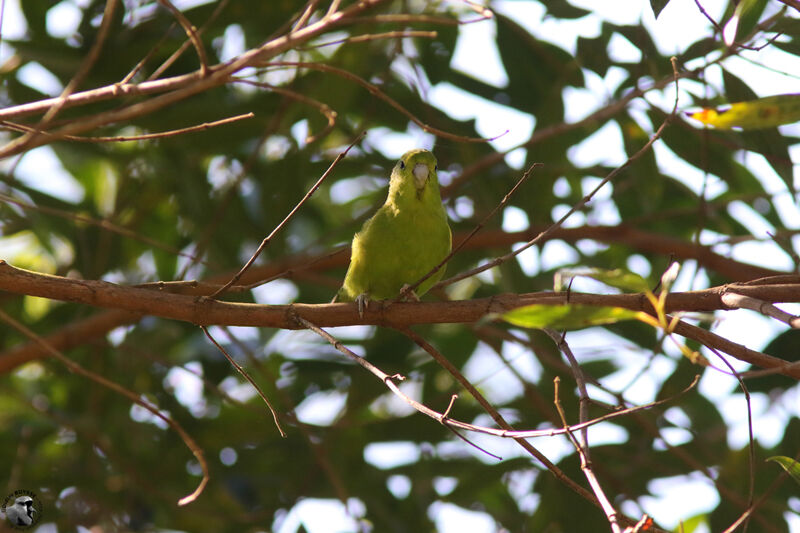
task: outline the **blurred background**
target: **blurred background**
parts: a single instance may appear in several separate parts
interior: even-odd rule
[[[542,164],[472,244],[449,261],[446,277],[474,268],[527,242],[559,218],[646,143],[678,103],[679,114],[655,144],[573,215],[547,241],[492,269],[427,294],[425,300],[457,300],[552,290],[554,275],[566,267],[627,268],[655,285],[674,259],[682,264],[673,292],[751,280],[751,264],[775,273],[797,273],[800,218],[794,193],[798,127],[789,125],[751,131],[713,131],[682,112],[798,90],[800,20],[793,2],[720,0],[608,3],[565,1],[440,2],[384,1],[237,73],[235,79],[150,112],[78,133],[114,139],[64,139],[17,151],[7,149],[42,113],[2,121],[0,175],[0,260],[37,272],[124,284],[185,280],[227,281],[360,131],[367,133],[262,254],[247,281],[264,283],[227,299],[265,304],[327,303],[340,285],[348,262],[342,247],[385,199],[389,172],[401,153],[418,146],[433,150],[456,243],[496,207],[530,164]],[[0,292],[1,309],[47,339],[67,335],[63,352],[78,364],[125,387],[180,423],[204,451],[212,478],[198,501],[183,508],[175,503],[196,487],[202,470],[178,435],[147,410],[46,358],[19,354],[30,341],[5,323],[0,329],[0,483],[35,491],[43,503],[40,531],[606,531],[610,526],[601,511],[580,497],[513,441],[480,435],[468,439],[501,459],[485,454],[410,408],[312,332],[240,327],[208,328],[215,339],[249,371],[276,407],[288,437],[281,438],[265,405],[199,328],[191,324]],[[746,380],[750,404],[735,377],[690,363],[663,333],[635,321],[571,332],[565,337],[590,381],[591,416],[672,396],[701,374],[699,388],[668,405],[594,426],[589,437],[596,473],[615,507],[636,521],[646,512],[667,531],[718,532],[730,526],[748,506],[749,409],[755,441],[755,496],[767,495],[750,520],[751,531],[800,531],[800,488],[765,458],[798,454],[800,393],[795,379],[775,374]],[[413,328],[446,356],[516,429],[543,429],[561,426],[551,398],[556,375],[569,421],[578,421],[575,381],[553,342],[543,333],[489,321],[473,324],[424,325]],[[98,38],[106,2],[91,0],[49,2],[3,1],[0,53],[0,112],[60,94],[86,62]],[[118,1],[98,55],[73,92],[177,76],[198,70],[198,56],[176,17],[160,1]],[[225,62],[286,33],[307,13],[309,25],[324,20],[330,2],[173,2],[200,33],[209,66]],[[492,418],[424,351],[396,330],[369,326],[330,328],[332,334],[386,372],[407,375],[401,390],[439,411],[459,392],[451,417],[494,428]],[[748,310],[684,318],[729,340],[789,361],[798,360],[800,337],[787,326]],[[69,127],[154,97],[117,96],[60,110],[48,127]],[[573,446],[562,436],[529,441],[577,483],[586,487]],[[247,113],[254,117],[196,131],[142,140],[120,139],[205,124]],[[571,290],[612,294],[613,288],[579,278]],[[687,343],[724,369],[725,365],[697,341]],[[675,87],[671,55],[684,76]],[[727,358],[737,372],[752,369],[744,362]],[[720,259],[710,266],[705,250]]]

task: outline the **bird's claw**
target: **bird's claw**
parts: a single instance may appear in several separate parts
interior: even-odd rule
[[[364,311],[368,306],[369,298],[367,293],[362,293],[356,297],[355,301],[358,307],[358,313],[361,320],[364,316]]]
[[[412,286],[408,284],[404,284],[401,289],[400,293],[405,295],[404,300],[411,301],[420,302],[420,299],[416,293],[412,290],[407,290]]]

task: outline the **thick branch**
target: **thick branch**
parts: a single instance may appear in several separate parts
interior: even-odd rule
[[[473,323],[489,315],[500,314],[518,307],[534,304],[560,305],[568,303],[601,306],[613,306],[653,313],[653,308],[642,294],[617,294],[605,295],[574,293],[553,293],[503,294],[481,299],[449,302],[418,302],[377,303],[370,306],[361,319],[354,303],[269,305],[215,301],[205,297],[169,293],[148,288],[128,287],[102,281],[78,280],[26,271],[0,261],[0,290],[58,300],[67,301],[190,322],[199,325],[228,325],[298,329],[297,315],[323,327],[369,324],[398,328],[422,323]],[[694,311],[708,312],[728,309],[720,297],[729,290],[770,302],[800,302],[800,276],[782,276],[779,283],[771,284],[766,279],[760,284],[734,284],[697,291],[668,294],[665,306],[665,312]],[[791,377],[800,378],[800,369],[782,360],[753,351],[694,326],[684,325],[686,329],[675,328],[675,332],[693,338],[703,333],[709,345],[738,358],[765,368],[774,368]]]

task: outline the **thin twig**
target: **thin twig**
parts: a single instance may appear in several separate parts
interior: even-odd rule
[[[588,406],[590,399],[586,385],[583,372],[578,362],[566,341],[565,335],[548,328],[543,330],[553,341],[567,359],[578,388],[579,394],[579,423],[585,423],[588,419]],[[590,462],[590,457],[588,435],[588,428],[581,430],[581,446],[588,462]]]
[[[380,33],[368,34],[349,37],[303,47],[296,48],[300,51],[310,50],[339,44],[367,42],[375,40],[398,38],[422,38],[435,39],[438,35],[436,31],[413,30],[399,30]]]
[[[209,480],[209,469],[202,450],[193,439],[183,428],[179,423],[172,418],[160,412],[158,408],[145,401],[138,395],[115,382],[84,368],[67,357],[38,335],[19,322],[0,310],[0,319],[21,333],[30,340],[38,344],[41,348],[67,366],[71,371],[83,376],[119,394],[134,403],[142,407],[167,424],[177,433],[196,458],[203,473],[200,483],[192,493],[180,499],[178,504],[182,506],[191,503],[200,496]]]
[[[416,401],[401,391],[394,381],[405,381],[405,377],[399,374],[389,375],[362,357],[358,356],[326,331],[296,313],[292,317],[300,324],[317,334],[352,361],[366,369],[384,383],[392,393],[420,413],[448,427],[481,433],[506,438],[522,439],[540,437],[548,437],[566,433],[566,428],[555,428],[543,430],[520,430],[491,428],[462,422],[447,416],[451,407],[444,413],[440,413]],[[648,409],[675,399],[695,386],[699,380],[698,376],[689,387],[675,397],[654,402],[645,406],[640,406],[609,414],[597,419],[570,427],[571,430],[579,430],[590,425],[628,414],[639,410]]]
[[[798,0],[777,0],[779,1],[790,7],[794,8],[795,10],[800,11],[800,1]]]
[[[209,296],[209,298],[215,298],[236,283],[253,263],[274,237],[288,222],[306,201],[312,196],[342,159],[346,156],[350,149],[364,137],[365,132],[362,132],[353,140],[347,148],[336,157],[329,167],[283,220],[262,242],[252,256],[237,274],[229,281],[219,289]]]
[[[456,367],[423,338],[407,327],[399,330],[427,352],[465,388],[498,425],[508,433],[515,430],[504,418],[463,375]],[[528,441],[518,437],[514,440],[532,456],[542,464],[563,483],[569,488],[588,501],[596,505],[601,505],[592,494],[573,480]]]
[[[275,409],[260,387],[252,378],[214,338],[205,326],[200,326],[200,327],[209,339],[223,354],[228,361],[254,388],[267,406],[271,413],[275,424],[281,436],[285,438],[287,436],[281,426],[277,413]]]
[[[279,87],[263,82],[259,82],[242,78],[234,78],[235,82],[267,89],[270,91],[311,106],[317,109],[326,118],[328,123],[321,131],[314,135],[308,135],[305,140],[305,144],[310,144],[326,136],[335,126],[338,113],[326,104],[315,99],[294,91],[285,88]]]
[[[0,202],[16,205],[24,209],[39,212],[48,215],[54,216],[80,224],[86,224],[94,226],[146,244],[178,256],[185,257],[192,260],[200,261],[208,265],[208,263],[193,255],[171,247],[153,239],[142,235],[125,227],[115,224],[107,220],[98,220],[86,215],[56,208],[38,205],[29,203],[21,199],[0,193]]]
[[[749,475],[748,494],[746,509],[735,523],[736,528],[740,524],[744,522],[744,533],[747,531],[751,513],[754,509],[753,505],[755,488],[755,462],[756,464],[751,400],[749,391],[743,380],[738,373],[722,354],[713,348],[706,347],[713,353],[728,367],[731,373],[737,380],[745,398],[748,427]],[[724,531],[730,533],[737,529],[732,526]]]
[[[147,63],[161,48],[166,42],[177,23],[173,22],[167,29],[159,40],[147,53],[118,83],[120,85],[124,85],[130,82],[144,67]]]
[[[204,78],[208,75],[209,70],[206,52],[197,32],[197,28],[187,19],[183,13],[174,6],[170,0],[158,0],[159,3],[172,13],[186,33],[195,49],[200,63],[200,76]]]
[[[184,53],[193,42],[190,37],[166,60],[146,79],[149,81],[156,80]],[[215,21],[228,4],[230,0],[221,0],[217,5],[212,13],[200,29],[196,31],[198,39],[210,24]],[[165,40],[172,27],[165,32]]]
[[[225,192],[215,211],[210,218],[210,221],[194,244],[194,254],[199,257],[203,256],[225,212],[230,205],[240,184],[246,177],[257,160],[262,147],[268,139],[278,128],[284,116],[286,107],[280,104],[277,110],[270,118],[263,132],[251,151],[247,159]],[[177,279],[183,279],[189,270],[197,262],[188,262],[178,274]]]
[[[710,22],[719,34],[719,35],[723,35],[723,29],[719,25],[707,12],[702,5],[699,0],[694,0],[696,5],[699,10]]]
[[[306,6],[302,14],[298,20],[294,23],[291,31],[289,32],[292,33],[303,28],[307,23],[312,15],[318,1],[319,0],[309,0],[306,4]]]
[[[597,192],[624,170],[645,154],[660,137],[665,129],[672,121],[676,115],[678,102],[678,94],[677,86],[678,82],[677,61],[673,56],[672,61],[674,82],[676,86],[676,95],[672,112],[665,120],[644,146],[633,155],[628,158],[622,165],[616,168],[603,178],[593,190],[580,201],[574,205],[557,221],[522,246],[508,253],[480,266],[439,282],[434,286],[439,288],[449,285],[495,267],[512,258],[538,243],[564,224],[566,220],[589,203]]]
[[[330,17],[308,25],[290,36],[283,35],[245,52],[226,62],[210,67],[209,76],[202,77],[198,71],[166,79],[138,84],[114,85],[78,94],[73,98],[64,98],[64,105],[76,105],[117,97],[122,94],[166,93],[146,100],[136,102],[118,109],[100,112],[73,122],[52,133],[59,135],[78,134],[111,123],[124,121],[151,113],[195,95],[227,83],[231,76],[245,68],[262,63],[347,21],[352,17],[387,0],[361,0]],[[0,110],[0,120],[37,112],[63,100],[55,98]],[[23,145],[17,139],[0,148],[0,158],[10,156],[45,143],[41,138]]]
[[[326,14],[326,16],[330,16],[336,13],[341,3],[341,0],[331,0],[331,3]]]
[[[320,63],[285,61],[271,61],[264,64],[268,67],[295,67],[306,68],[334,74],[354,82],[363,87],[372,94],[385,102],[416,124],[424,131],[448,139],[461,142],[490,142],[506,134],[508,130],[496,136],[489,138],[478,138],[456,135],[429,125],[424,122],[383,91],[376,85],[369,82],[349,71],[333,66]]]
[[[497,212],[505,206],[517,190],[529,177],[535,168],[543,165],[540,163],[534,163],[527,169],[513,187],[482,221],[477,225],[473,229],[443,260],[424,276],[417,281],[412,285],[403,288],[395,301],[403,300],[410,293],[425,281],[437,272],[460,250],[469,242],[476,233],[482,229],[485,225]]]
[[[120,142],[150,140],[174,136],[197,131],[204,131],[214,127],[224,125],[241,120],[255,117],[254,113],[250,112],[231,117],[184,128],[162,132],[138,135],[126,136],[80,136],[66,135],[60,136],[28,126],[5,121],[0,121],[0,127],[4,127],[10,130],[28,132],[34,132],[39,135],[55,137],[60,140],[68,140],[72,141],[97,143],[104,142]]]
[[[783,468],[780,473],[772,482],[769,487],[762,491],[760,496],[751,506],[748,510],[748,512],[743,513],[739,518],[726,529],[723,533],[733,533],[743,521],[750,518],[753,512],[763,504],[777,489],[783,481],[789,477],[789,475]],[[768,525],[773,527],[775,531],[786,531],[783,529],[778,529],[779,526],[768,523]],[[798,460],[800,457],[800,451],[795,455],[794,460]],[[756,519],[762,518],[762,526],[764,519],[759,515],[755,515]]]
[[[18,153],[24,151],[26,147],[32,145],[37,140],[39,130],[44,130],[66,104],[68,98],[82,82],[97,60],[102,50],[110,31],[117,0],[106,0],[102,21],[95,41],[75,74],[49,108],[33,132],[27,133],[6,145],[6,149],[10,146],[16,149]]]
[[[599,502],[602,509],[605,514],[614,533],[622,533],[617,518],[617,512],[610,503],[598,481],[591,467],[591,463],[586,453],[586,448],[577,440],[569,429],[569,425],[566,419],[565,413],[560,401],[560,396],[559,389],[560,379],[557,375],[554,379],[554,402],[568,437],[579,455],[582,470]]]

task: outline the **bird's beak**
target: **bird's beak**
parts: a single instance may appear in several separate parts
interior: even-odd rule
[[[421,163],[417,163],[413,169],[413,173],[415,180],[415,185],[418,190],[423,188],[429,176],[429,168],[427,164]]]

